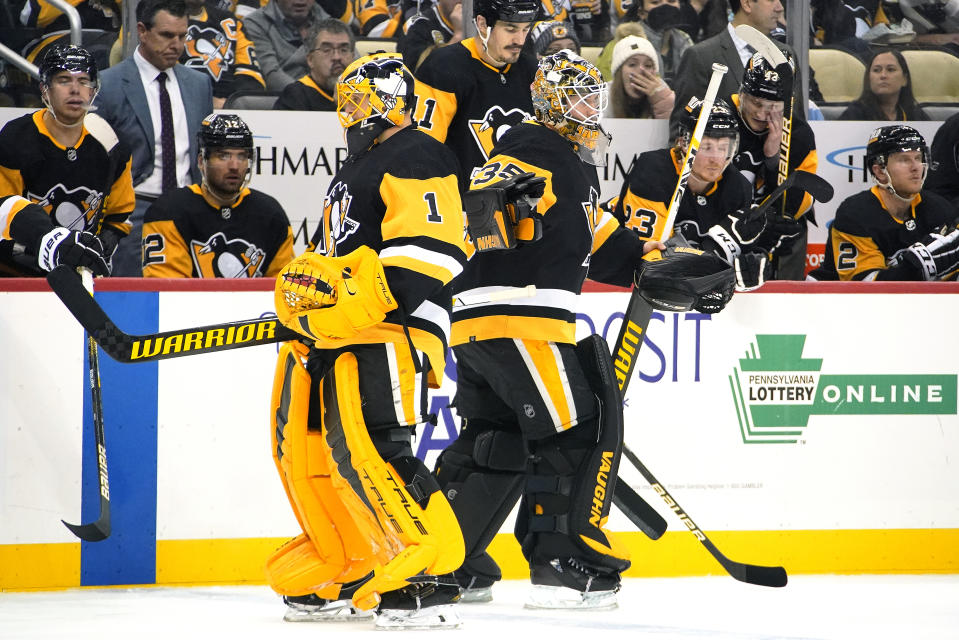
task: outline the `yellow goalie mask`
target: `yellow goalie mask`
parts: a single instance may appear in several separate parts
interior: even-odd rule
[[[605,166],[605,154],[611,138],[601,127],[602,116],[608,105],[608,86],[597,67],[567,48],[540,60],[531,88],[533,107],[536,119],[570,140],[580,158],[584,161],[597,166]]]
[[[333,348],[341,346],[357,333],[382,321],[388,312],[397,308],[397,302],[389,288],[383,267],[375,251],[364,246],[342,257],[330,257],[308,252],[289,263],[277,277],[275,288],[275,302],[278,319],[286,326],[316,341],[321,348]]]
[[[337,110],[340,123],[345,128],[348,151],[351,155],[366,150],[380,133],[391,127],[402,125],[407,115],[412,115],[415,104],[414,77],[405,66],[399,54],[379,52],[357,59],[345,69],[337,84]]]

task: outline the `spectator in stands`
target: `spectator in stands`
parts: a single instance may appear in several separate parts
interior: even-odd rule
[[[202,176],[201,182],[163,194],[147,211],[143,231],[143,275],[147,277],[204,277],[245,278],[274,276],[294,258],[292,232],[286,213],[274,198],[248,187],[255,158],[253,135],[244,121],[238,115],[220,113],[207,115],[198,132],[198,162]]]
[[[676,95],[671,121],[671,131],[675,137],[681,113],[691,97],[704,94],[712,71],[712,64],[717,62],[727,66],[728,71],[723,78],[717,97],[730,101],[732,94],[738,93],[745,66],[753,53],[746,43],[737,36],[734,29],[741,24],[747,24],[770,36],[783,17],[784,9],[780,0],[730,0],[730,6],[734,12],[733,20],[718,34],[687,49],[684,53],[675,77],[674,87]],[[794,86],[800,86],[802,70],[796,72]],[[774,40],[781,49],[791,53],[789,47]]]
[[[899,0],[899,7],[905,17],[911,21],[917,34],[916,42],[945,46],[951,49],[954,54],[959,53],[959,0]]]
[[[113,127],[119,139],[128,145],[132,152],[133,185],[136,192],[136,206],[130,218],[131,233],[120,241],[113,263],[113,274],[120,276],[141,276],[141,236],[143,216],[147,208],[160,194],[200,180],[194,143],[197,130],[205,114],[212,111],[212,82],[210,76],[177,64],[183,52],[188,26],[184,0],[140,0],[136,9],[139,44],[132,57],[102,72],[102,88],[94,101],[98,113]]]
[[[539,59],[565,49],[571,50],[579,54],[581,50],[580,43],[570,23],[555,21],[543,21],[535,24],[533,28],[528,42],[531,43],[534,52]]]
[[[228,97],[235,92],[241,91],[248,92],[265,90],[265,83],[259,67],[252,42],[247,38],[242,24],[233,14],[213,6],[204,6],[204,0],[187,0],[188,28],[184,51],[179,62],[188,67],[209,74],[213,81],[213,103],[215,108],[222,108]]]
[[[313,45],[306,58],[310,72],[284,88],[273,107],[276,110],[336,111],[336,100],[335,89],[338,77],[353,60],[357,57],[353,32],[345,23],[330,18],[319,21],[315,26],[315,34],[308,39]]]
[[[905,59],[899,50],[883,48],[875,51],[865,68],[862,93],[839,117],[840,120],[912,121],[917,120],[930,120],[929,116],[917,104],[913,95],[909,70]]]
[[[724,31],[729,20],[729,6],[727,0],[690,0],[689,5],[697,15],[697,31],[690,34],[695,42],[700,42]]]
[[[569,7],[567,20],[573,25],[578,38],[582,42],[597,46],[608,41],[611,36],[611,24],[609,0],[569,0]]]
[[[612,49],[619,40],[628,35],[635,35],[649,40],[660,56],[662,74],[667,83],[671,84],[683,54],[694,42],[688,31],[695,31],[696,14],[689,5],[676,0],[637,0],[627,5],[627,9],[616,28],[614,38],[606,44],[599,58],[599,67],[604,73],[608,73]],[[689,10],[689,15],[684,14],[681,6]]]
[[[265,80],[267,91],[278,92],[309,72],[306,57],[308,52],[304,43],[308,43],[313,25],[324,18],[330,17],[347,21],[351,10],[347,0],[322,0],[318,2],[311,0],[271,0],[267,6],[249,14],[243,21],[248,37],[253,41],[261,71]]]
[[[422,62],[434,49],[460,42],[464,36],[461,0],[433,0],[425,11],[416,14],[408,20],[404,26],[405,34],[398,39],[397,50],[403,57],[404,63],[411,71],[415,71]]]
[[[91,247],[102,259],[105,268],[118,242],[129,230],[128,218],[134,207],[130,148],[118,139],[110,125],[99,116],[88,112],[99,86],[98,69],[91,52],[73,45],[50,48],[39,65],[41,94],[46,108],[11,120],[0,129],[0,197],[21,196],[42,207],[27,229],[0,241],[0,276],[36,276],[53,267],[41,259],[39,247],[56,243],[65,251],[71,242]],[[11,199],[6,202],[12,207],[17,200]],[[26,213],[22,223],[31,216]],[[3,210],[0,218],[8,217]]]
[[[933,140],[931,151],[932,158],[928,182],[926,186],[927,190],[937,193],[951,202],[959,210],[959,112],[949,117],[938,129]]]
[[[29,60],[41,60],[49,48],[71,44],[70,22],[66,14],[46,0],[8,0],[10,5],[15,6],[24,29],[25,38],[21,40],[18,33],[5,34],[3,43],[9,46]],[[123,0],[69,0],[69,4],[77,10],[82,30],[81,45],[92,54],[99,69],[106,69],[109,65],[109,54],[111,48],[117,40],[120,27],[120,5]]]
[[[823,266],[810,273],[809,279],[854,281],[891,280],[933,280],[954,279],[959,267],[959,232],[956,228],[956,211],[945,199],[923,187],[928,167],[929,155],[924,138],[914,128],[904,125],[887,125],[876,130],[868,141],[865,160],[870,176],[877,182],[872,188],[849,197],[840,204],[830,229]]]
[[[613,51],[611,71],[610,103],[606,115],[619,118],[650,118],[663,119],[668,118],[673,108],[674,93],[659,74],[659,57],[649,41],[637,36],[627,36],[617,43]]]
[[[351,0],[353,4],[352,10],[362,38],[396,38],[402,35],[402,30],[405,20],[405,14],[404,9],[407,3],[403,0]]]

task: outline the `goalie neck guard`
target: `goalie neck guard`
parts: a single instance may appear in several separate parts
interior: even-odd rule
[[[411,115],[415,104],[414,77],[403,63],[400,54],[379,52],[357,59],[345,69],[337,84],[337,110],[340,123],[346,131],[347,148],[350,155],[362,152],[369,148],[381,133],[392,127],[399,126]]]
[[[603,79],[601,72],[591,63],[569,50],[563,50],[540,60],[531,88],[534,113],[537,120],[566,138],[572,143],[576,152],[583,161],[596,166],[604,166],[606,151],[611,138],[601,127],[602,117],[608,103],[608,85]]]

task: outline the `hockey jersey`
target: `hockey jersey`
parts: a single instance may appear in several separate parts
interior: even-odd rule
[[[739,150],[733,161],[733,165],[740,170],[753,186],[753,202],[759,203],[778,185],[778,166],[768,167],[765,162],[763,147],[766,137],[766,132],[756,133],[746,124],[740,112],[740,96],[734,93],[731,98],[737,109],[740,125],[740,135]],[[800,117],[793,117],[788,166],[789,173],[799,170],[815,173],[818,165],[818,160],[814,135],[808,123]],[[786,214],[797,219],[809,211],[813,203],[812,196],[800,190],[788,189],[786,193]]]
[[[0,195],[20,195],[42,207],[59,226],[96,233],[100,232],[104,226],[111,226],[121,235],[129,234],[130,226],[127,220],[135,205],[131,173],[131,154],[128,146],[119,140],[108,123],[94,113],[85,117],[80,138],[73,147],[67,148],[57,142],[44,123],[45,108],[9,121],[0,132]],[[27,268],[22,275],[38,275],[39,271]]]
[[[416,70],[427,51],[444,44],[452,38],[454,33],[453,27],[441,14],[437,4],[433,4],[423,13],[415,13],[404,25],[404,34],[398,39],[397,50],[403,57],[404,64],[411,70]]]
[[[318,86],[309,74],[284,87],[273,107],[274,110],[331,111],[336,111],[336,98]]]
[[[448,145],[455,153],[461,168],[461,186],[465,188],[475,168],[484,164],[497,140],[512,126],[532,117],[531,85],[536,69],[536,59],[524,53],[517,62],[498,69],[483,61],[480,52],[481,43],[475,37],[433,51],[416,71],[419,95],[414,118],[418,127]]]
[[[248,91],[265,90],[265,83],[256,59],[254,44],[246,36],[241,23],[233,14],[215,7],[204,7],[199,15],[189,16],[185,46],[180,62],[185,66],[208,74],[213,82],[213,96],[225,99],[237,91]]]
[[[406,127],[364,153],[350,156],[331,182],[324,199],[322,222],[312,237],[311,248],[322,255],[343,256],[364,245],[375,250],[384,266],[387,282],[400,307],[388,314],[383,322],[358,334],[356,341],[364,343],[391,342],[406,344],[406,328],[415,347],[425,353],[432,364],[430,375],[431,386],[441,383],[450,330],[451,281],[461,273],[467,260],[462,208],[458,185],[456,159],[448,148],[414,127]]]
[[[493,156],[474,176],[472,188],[484,188],[520,172],[532,172],[546,179],[545,192],[538,205],[542,217],[542,238],[513,249],[476,253],[454,287],[460,294],[480,296],[520,289],[532,284],[536,286],[535,296],[497,303],[453,307],[453,346],[469,341],[499,338],[537,339],[571,344],[575,342],[575,323],[578,298],[587,275],[593,280],[628,287],[642,255],[642,243],[636,234],[621,227],[614,217],[600,208],[598,201],[600,189],[596,168],[581,161],[566,138],[539,123],[527,122],[511,128],[493,150]]]
[[[41,275],[37,259],[37,249],[43,236],[55,227],[48,214],[37,205],[18,195],[0,196],[0,277],[21,277],[25,275]]]
[[[683,160],[678,151],[674,148],[649,151],[639,155],[626,176],[622,190],[613,208],[613,212],[620,224],[637,232],[642,239],[668,238],[670,233],[662,233],[667,211],[677,183]],[[741,209],[748,209],[752,198],[751,186],[738,170],[730,164],[721,176],[705,193],[698,195],[687,188],[680,203],[673,229],[678,227],[685,238],[696,246],[700,246],[710,227],[718,225],[728,228],[730,220],[727,215]]]
[[[957,213],[946,200],[934,193],[924,190],[913,198],[907,220],[900,221],[891,215],[880,199],[880,187],[876,185],[843,201],[838,208],[830,229],[823,265],[817,279],[862,280],[919,280],[921,276],[907,265],[897,267],[890,265],[890,259],[899,251],[921,240],[930,233],[939,231],[942,225],[953,223]]]
[[[285,212],[275,199],[261,192],[245,188],[232,206],[223,207],[206,198],[198,184],[173,190],[158,199],[146,210],[142,235],[143,276],[171,278],[189,277],[210,278],[247,278],[276,275],[294,257],[292,231]]]

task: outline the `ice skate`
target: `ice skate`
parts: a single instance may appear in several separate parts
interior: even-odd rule
[[[376,615],[375,628],[380,630],[433,629],[455,629],[461,627],[462,623],[456,611],[456,604],[460,599],[461,591],[460,586],[430,583],[416,583],[398,590],[382,594],[382,600]]]
[[[374,611],[364,611],[353,607],[349,599],[331,601],[319,597],[314,594],[310,594],[303,596],[284,596],[283,599],[288,608],[282,619],[289,622],[356,622],[373,620]]]
[[[563,609],[610,610],[618,607],[617,596],[620,584],[619,574],[598,571],[575,560],[575,558],[554,558],[544,565],[534,564],[531,571],[532,586],[524,607],[530,609]]]

